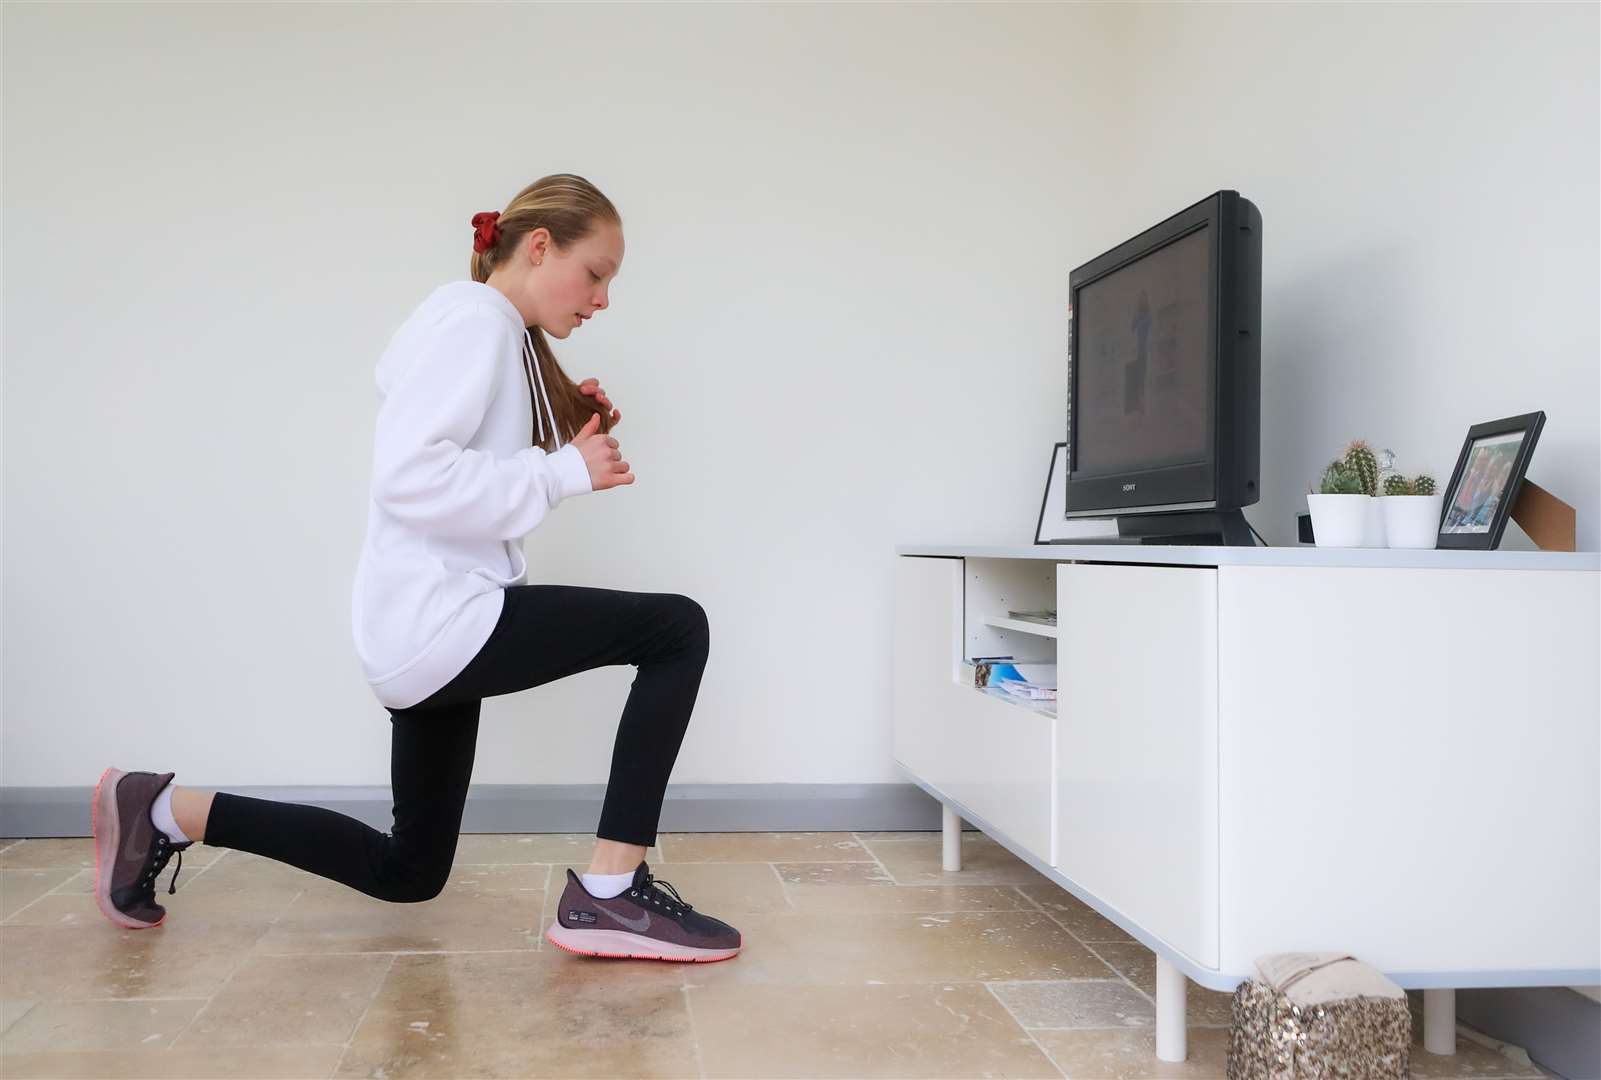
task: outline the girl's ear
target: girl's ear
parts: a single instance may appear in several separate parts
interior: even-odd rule
[[[539,263],[549,252],[551,238],[548,230],[543,227],[539,227],[530,231],[525,238],[525,250],[531,262]]]

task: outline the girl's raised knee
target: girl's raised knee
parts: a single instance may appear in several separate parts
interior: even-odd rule
[[[709,644],[709,621],[703,606],[690,597],[679,594],[672,594],[675,607],[674,615],[684,627],[689,638],[703,647]]]

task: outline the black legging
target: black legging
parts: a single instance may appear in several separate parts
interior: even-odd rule
[[[217,793],[213,802],[203,842],[259,854],[343,883],[384,901],[417,902],[439,895],[452,866],[473,764],[481,698],[516,692],[593,668],[626,664],[638,667],[615,740],[609,781],[597,831],[599,838],[648,847],[654,844],[665,790],[696,699],[709,648],[708,622],[701,606],[687,596],[525,584],[507,588],[502,616],[480,653],[450,683],[417,705],[391,712],[394,827],[387,835],[351,818],[323,808]]]

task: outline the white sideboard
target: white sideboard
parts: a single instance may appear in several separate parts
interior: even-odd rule
[[[1158,1055],[1183,1059],[1185,977],[1217,991],[1234,988],[1261,954],[1308,949],[1346,949],[1406,987],[1425,989],[1426,1046],[1452,1052],[1456,987],[1601,984],[1601,555],[1577,553],[1049,545],[1017,547],[903,547],[896,550],[893,749],[900,768],[945,806],[947,867],[959,867],[959,826],[964,818],[1152,949],[1158,957]],[[1005,654],[1057,661],[1060,690],[1055,709],[1032,707],[961,683],[963,658]],[[1013,621],[1008,610],[1056,609],[1056,627]]]

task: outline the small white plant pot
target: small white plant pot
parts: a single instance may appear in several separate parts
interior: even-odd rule
[[[1363,547],[1371,531],[1370,519],[1374,498],[1366,495],[1312,493],[1308,495],[1315,545],[1321,547]]]
[[[1377,500],[1382,509],[1387,540],[1389,548],[1432,549],[1437,546],[1439,524],[1443,507],[1443,493],[1430,495],[1397,495],[1385,496]]]

